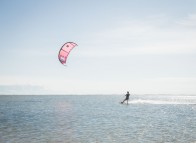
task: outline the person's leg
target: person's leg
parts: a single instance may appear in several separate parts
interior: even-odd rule
[[[124,99],[121,103],[123,104],[126,99]]]

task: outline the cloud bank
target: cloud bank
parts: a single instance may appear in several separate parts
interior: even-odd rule
[[[196,33],[196,14],[191,14],[181,19],[172,20],[167,18],[163,16],[149,17],[145,19],[141,20],[125,21],[120,23],[116,26],[112,26],[111,28],[105,29],[96,33],[92,34],[90,39],[84,44],[86,48],[82,52],[84,56],[91,56],[95,57],[120,56],[139,55],[143,55],[158,54],[162,55],[169,54],[191,54],[196,53],[196,39],[195,41]]]

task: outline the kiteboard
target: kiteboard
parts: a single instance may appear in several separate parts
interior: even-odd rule
[[[128,103],[118,102],[121,104],[128,105],[130,103],[126,104]]]

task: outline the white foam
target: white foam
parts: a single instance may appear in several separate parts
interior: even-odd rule
[[[174,101],[170,100],[172,101],[157,100],[150,100],[138,99],[134,99],[136,100],[131,100],[127,103],[132,104],[196,104],[196,103],[187,101]]]

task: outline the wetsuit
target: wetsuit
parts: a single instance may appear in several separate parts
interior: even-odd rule
[[[129,100],[129,98],[130,94],[128,93],[124,96],[126,96],[125,100]]]

